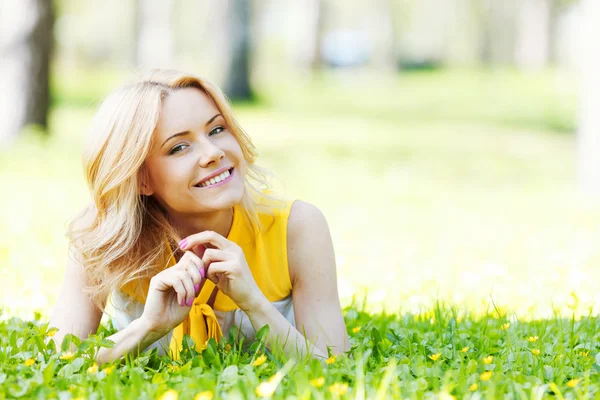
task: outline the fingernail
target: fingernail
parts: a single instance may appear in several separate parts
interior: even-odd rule
[[[200,284],[195,284],[197,285],[194,285],[195,292],[198,292],[200,287]]]
[[[187,243],[187,239],[183,239],[180,243],[179,241],[179,247],[182,248],[186,247],[188,242]]]
[[[187,303],[187,306],[190,307],[193,303],[193,298],[190,298]]]
[[[202,278],[205,278],[205,275],[204,268],[202,268],[201,267],[200,272]]]
[[[183,307],[184,305],[185,307],[185,299],[186,298],[182,299],[182,301],[180,305]]]

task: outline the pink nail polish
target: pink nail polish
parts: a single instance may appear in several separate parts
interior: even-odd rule
[[[187,306],[190,307],[193,303],[193,298],[190,298],[187,303]]]
[[[202,278],[205,278],[205,275],[204,268],[202,268],[201,267],[200,272]]]
[[[198,292],[200,287],[200,284],[195,284],[197,285],[194,285],[195,292]]]
[[[187,239],[183,239],[180,243],[179,241],[179,247],[182,248],[186,247],[187,245]]]
[[[185,299],[186,298],[182,299],[182,301],[180,305],[183,307],[184,305],[185,307]]]

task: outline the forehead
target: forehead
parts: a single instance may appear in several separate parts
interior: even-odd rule
[[[209,119],[219,112],[212,100],[204,91],[196,88],[183,88],[174,90],[165,97],[162,104],[161,111],[155,132],[157,139],[164,139],[176,133],[191,130],[201,130]]]

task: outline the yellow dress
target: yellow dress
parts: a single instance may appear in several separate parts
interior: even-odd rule
[[[243,213],[240,205],[234,206],[233,222],[227,239],[236,243],[242,248],[250,270],[257,284],[267,299],[271,302],[276,302],[291,297],[292,285],[289,273],[287,253],[287,222],[293,201],[282,198],[283,203],[276,203],[270,200],[263,200],[263,204],[268,205],[274,216],[262,212],[258,214],[261,226],[260,232],[255,236]],[[217,289],[213,281],[207,280],[196,298],[186,319],[174,329],[169,345],[173,358],[178,360],[184,334],[188,334],[194,341],[200,350],[206,347],[206,342],[213,337],[218,342],[223,334],[217,318],[214,312],[228,312],[238,309],[237,305],[226,295]],[[145,298],[139,298],[132,289],[130,285],[124,285],[121,290],[141,303],[145,303]],[[176,264],[175,258],[172,254],[167,268]],[[149,281],[141,283],[144,288],[143,292],[147,294]],[[166,243],[171,254],[173,249]],[[214,302],[213,308],[208,304]],[[212,294],[213,299],[209,300]]]

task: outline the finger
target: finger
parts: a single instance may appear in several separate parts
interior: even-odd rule
[[[177,275],[175,275],[169,278],[170,284],[176,292],[177,294],[177,301],[179,305],[182,305],[187,295],[185,287],[182,281],[181,276]]]
[[[182,278],[182,282],[186,290],[186,296],[184,300],[183,306],[191,307],[193,303],[195,296],[195,290],[191,275],[189,273],[185,272]]]
[[[230,271],[231,267],[231,263],[227,262],[214,262],[216,263],[211,263],[208,269],[207,275],[207,279],[211,280],[213,283],[217,284],[220,278],[216,274],[226,274]]]
[[[200,286],[203,280],[204,268],[202,267],[198,267],[199,263],[201,266],[203,261],[199,260],[197,265],[192,259],[186,266],[185,268],[187,272],[191,277],[194,285],[194,289],[195,297],[197,297],[200,291]]]
[[[209,243],[214,246],[218,249],[223,249],[229,247],[232,242],[227,239],[221,235],[213,231],[204,231],[189,236],[183,239],[179,244],[181,249],[186,250],[191,248],[200,244],[204,244]]]
[[[217,262],[221,262],[232,261],[234,255],[230,252],[222,250],[216,249],[207,249],[204,254],[205,255],[201,258],[206,272],[211,263]]]

